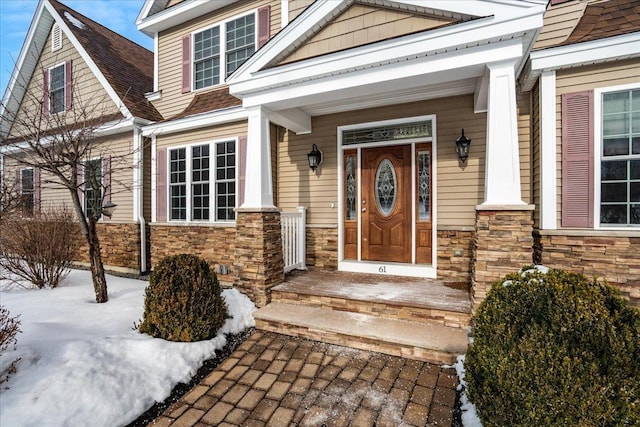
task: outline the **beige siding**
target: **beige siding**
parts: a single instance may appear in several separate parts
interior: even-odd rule
[[[531,195],[532,191],[531,175],[532,169],[531,146],[530,147],[531,137],[530,98],[528,93],[518,93],[517,99],[518,121],[518,136],[520,163],[521,185],[521,196],[523,201],[530,204],[532,199]]]
[[[156,142],[158,148],[178,146],[216,141],[228,138],[234,138],[247,135],[247,122],[242,121],[229,124],[198,129],[190,132],[172,134],[167,136],[162,135],[158,136]]]
[[[557,146],[557,207],[558,227],[561,227],[562,170],[562,140],[561,95],[576,92],[619,85],[632,84],[640,84],[640,60],[635,59],[608,64],[595,65],[573,69],[557,71],[556,92],[556,105],[557,117],[556,124]],[[595,139],[600,136],[594,135]]]
[[[267,4],[271,6],[271,36],[275,35],[280,30],[281,14],[281,0],[266,1],[262,0],[253,0],[251,1],[244,1],[202,16],[181,25],[160,33],[158,43],[159,67],[159,87],[162,92],[162,98],[152,103],[165,118],[171,118],[184,110],[192,100],[196,92],[183,94],[181,89],[182,75],[182,40],[183,36],[208,27],[237,15],[251,11]]]
[[[532,128],[532,138],[531,142],[532,146],[532,203],[537,207],[534,212],[534,227],[540,227],[541,186],[541,160],[540,137],[540,126],[539,122],[540,118],[539,91],[539,85],[537,82],[531,93],[531,102],[532,110],[531,114]]]
[[[119,110],[116,105],[108,96],[103,87],[76,50],[63,32],[63,48],[54,52],[51,51],[51,33],[48,37],[35,69],[34,73],[29,82],[19,83],[27,85],[27,90],[19,111],[16,122],[21,123],[41,117],[41,102],[43,98],[43,89],[44,85],[43,70],[47,70],[51,67],[59,65],[68,60],[72,60],[72,78],[73,110],[55,115],[50,115],[42,117],[50,127],[58,127],[65,123],[73,123],[88,118],[93,118],[105,115],[117,114]],[[9,136],[14,137],[21,133],[20,124],[11,129]]]
[[[184,2],[186,0],[169,0],[167,3],[166,7],[165,5],[165,9],[167,9],[180,3]]]
[[[484,182],[486,114],[473,114],[473,96],[470,95],[330,115],[314,117],[312,122],[313,132],[309,135],[296,135],[288,131],[279,145],[278,156],[278,206],[285,211],[291,211],[300,205],[308,207],[308,220],[311,225],[334,225],[338,222],[337,157],[337,126],[414,116],[436,114],[436,119],[438,226],[462,226],[473,227],[475,223],[475,206],[483,201],[484,191]],[[464,169],[459,166],[455,148],[455,141],[460,135],[461,127],[472,141],[470,156]],[[324,154],[323,163],[317,174],[309,169],[306,155],[314,142]],[[335,202],[335,208],[330,207]]]
[[[303,12],[306,8],[314,2],[314,0],[289,0],[289,22],[290,22]]]
[[[581,17],[587,4],[587,1],[571,1],[555,6],[549,6],[544,15],[544,23],[541,32],[534,45],[534,50],[556,45],[563,42],[571,33]]]
[[[451,23],[451,20],[438,17],[433,17],[365,5],[357,3],[351,6],[333,21],[281,62],[281,64],[292,62],[354,47],[390,38],[430,29]]]

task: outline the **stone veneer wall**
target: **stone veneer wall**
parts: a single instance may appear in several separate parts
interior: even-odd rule
[[[269,209],[255,210],[240,208],[236,212],[236,241],[234,266],[235,272],[235,286],[248,296],[259,308],[270,302],[270,289],[284,281],[280,211],[276,209]]]
[[[609,283],[619,288],[624,296],[628,298],[632,305],[640,307],[640,235],[633,236],[628,233],[611,231],[604,235],[600,232],[589,231],[547,230],[534,231],[536,254],[536,261],[548,267],[559,268],[583,274],[589,277],[605,277]]]
[[[523,205],[522,207],[512,206],[478,207],[476,211],[476,230],[474,244],[474,257],[472,273],[472,301],[475,309],[486,296],[491,287],[492,282],[499,279],[508,273],[518,270],[524,265],[533,263],[533,205]]]
[[[234,262],[236,230],[235,226],[180,225],[166,224],[154,224],[150,226],[151,252],[151,268],[166,256],[187,253],[196,255],[206,260],[216,272],[219,265],[229,266],[230,270],[228,275],[218,274],[218,279],[222,282],[234,283]]]
[[[338,263],[338,231],[337,227],[311,227],[307,226],[306,231],[306,265],[318,268],[337,269]]]
[[[437,269],[438,279],[459,282],[469,284],[471,279],[473,257],[474,237],[475,232],[471,230],[438,230],[437,235]],[[462,251],[461,256],[456,251]]]
[[[98,236],[100,241],[103,263],[107,267],[115,267],[139,271],[140,267],[140,239],[139,224],[135,223],[119,223],[99,222],[97,225]],[[89,262],[88,251],[88,246],[80,233],[82,241],[76,261],[87,263]]]

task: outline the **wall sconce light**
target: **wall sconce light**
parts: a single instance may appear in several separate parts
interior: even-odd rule
[[[471,140],[467,138],[464,134],[464,129],[462,129],[462,133],[460,137],[456,141],[456,149],[458,157],[463,164],[465,163],[468,157],[469,153],[469,147],[471,143]]]
[[[316,144],[312,144],[312,151],[307,154],[308,158],[309,166],[313,172],[319,167],[322,162],[322,152],[317,148]]]
[[[117,205],[110,201],[108,201],[101,207],[101,211],[102,215],[107,216],[105,217],[111,218],[114,212]]]

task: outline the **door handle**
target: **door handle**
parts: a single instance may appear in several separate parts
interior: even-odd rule
[[[362,209],[362,212],[366,212],[366,208],[364,206]]]

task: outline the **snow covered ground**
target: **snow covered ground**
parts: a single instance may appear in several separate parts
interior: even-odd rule
[[[10,316],[20,315],[22,333],[17,336],[18,343],[16,351],[7,351],[0,358],[0,369],[19,357],[17,369],[8,382],[0,385],[0,426],[120,426],[133,421],[154,403],[164,401],[178,382],[187,382],[206,359],[213,357],[215,351],[227,344],[223,333],[236,333],[255,324],[252,314],[256,307],[249,299],[236,290],[223,290],[231,316],[215,339],[194,343],[173,343],[138,333],[132,326],[142,320],[144,293],[147,282],[108,275],[109,302],[96,305],[89,271],[73,270],[60,288],[39,290],[10,288],[0,282],[0,303],[10,311]]]

